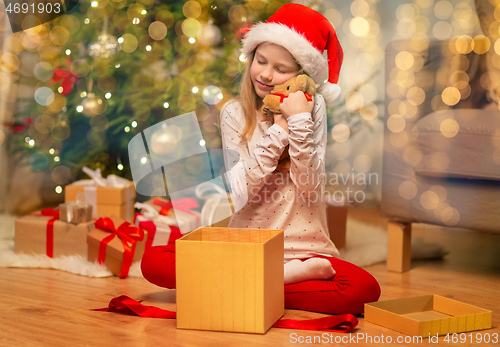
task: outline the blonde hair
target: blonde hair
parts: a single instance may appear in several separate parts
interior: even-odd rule
[[[252,135],[257,125],[257,119],[256,110],[262,106],[262,99],[257,94],[251,79],[250,72],[251,66],[253,62],[257,46],[251,53],[247,60],[242,76],[242,79],[240,83],[240,94],[231,101],[238,101],[243,112],[243,116],[245,120],[245,126],[240,136],[241,140],[248,142]],[[302,66],[294,59],[298,67],[298,74],[303,74],[304,72]],[[229,102],[225,106],[227,105],[232,102]]]
[[[250,73],[251,66],[255,55],[255,49],[247,59],[247,63],[245,67],[240,85],[240,92],[236,99],[241,105],[245,122],[245,127],[240,137],[243,140],[248,142],[256,127],[257,121],[256,111],[260,105],[262,101],[255,91],[251,78]]]

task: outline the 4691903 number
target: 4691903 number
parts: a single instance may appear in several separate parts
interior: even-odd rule
[[[31,3],[32,4],[24,3],[9,3],[4,12],[17,14],[21,13],[25,14],[29,13],[31,14],[56,13],[56,14],[61,12],[61,3],[56,2],[53,4],[49,2],[45,3],[37,3],[39,4]]]

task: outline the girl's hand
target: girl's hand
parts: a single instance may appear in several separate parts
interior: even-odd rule
[[[284,100],[280,105],[280,109],[283,115],[286,119],[291,116],[297,114],[305,112],[312,113],[314,106],[314,97],[312,97],[312,101],[307,101],[306,97],[302,91],[298,91],[293,93],[292,93],[286,98]]]
[[[281,114],[277,113],[278,114],[274,114],[274,123],[279,125],[281,127],[289,134],[288,123],[285,117]]]

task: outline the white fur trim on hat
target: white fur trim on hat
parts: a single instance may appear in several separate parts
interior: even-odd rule
[[[279,45],[287,49],[308,75],[317,83],[321,83],[327,75],[328,67],[327,59],[324,58],[322,53],[317,50],[304,36],[286,25],[277,23],[258,23],[252,27],[243,40],[242,52],[248,57],[253,50],[261,43],[267,42]]]
[[[324,97],[326,105],[329,106],[333,106],[339,101],[341,92],[341,88],[337,84],[333,84],[328,82],[326,82],[317,89],[318,93],[319,93]]]

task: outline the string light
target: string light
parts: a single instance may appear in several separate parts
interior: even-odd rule
[[[123,37],[120,37],[116,40],[120,43],[123,43],[124,42],[124,38]]]
[[[191,37],[188,39],[189,43],[194,44],[196,42],[195,38]]]
[[[147,158],[146,157],[142,157],[141,159],[141,163],[144,164],[147,162]]]
[[[112,95],[112,94],[108,92],[108,93],[105,94],[105,98],[108,99],[110,99]]]
[[[90,19],[88,18],[87,17],[84,21],[84,24],[89,24],[90,23]]]
[[[166,101],[163,105],[163,106],[165,109],[169,108],[169,103],[167,102]]]
[[[53,155],[55,152],[54,148],[50,148],[49,151],[49,153]]]
[[[91,6],[95,8],[96,7],[98,6],[98,2],[97,1],[93,1],[91,4]]]
[[[193,87],[192,90],[193,93],[197,93],[199,91],[198,87]]]
[[[29,145],[29,146],[33,147],[35,145],[35,141],[32,139],[30,139],[28,143]]]
[[[81,98],[83,98],[87,96],[87,93],[84,91],[80,94]]]
[[[54,159],[55,162],[59,162],[60,161],[60,157],[59,156],[55,156]]]
[[[55,191],[57,194],[61,194],[63,189],[62,188],[61,186],[57,186],[55,189]]]
[[[68,48],[65,52],[66,55],[70,55],[71,54],[71,50],[69,49]]]
[[[145,47],[146,51],[151,51],[152,49],[151,45],[148,45]]]
[[[124,131],[128,133],[131,129],[129,128],[131,127],[127,126],[124,128]]]
[[[78,105],[80,106],[77,106],[76,111],[77,109],[77,112],[81,113],[83,111],[84,107],[82,105]]]
[[[123,165],[122,164],[118,164],[117,166],[118,170],[121,170],[119,171],[123,170]]]
[[[135,121],[134,120],[131,124],[132,127],[135,128],[137,127],[137,122]]]

